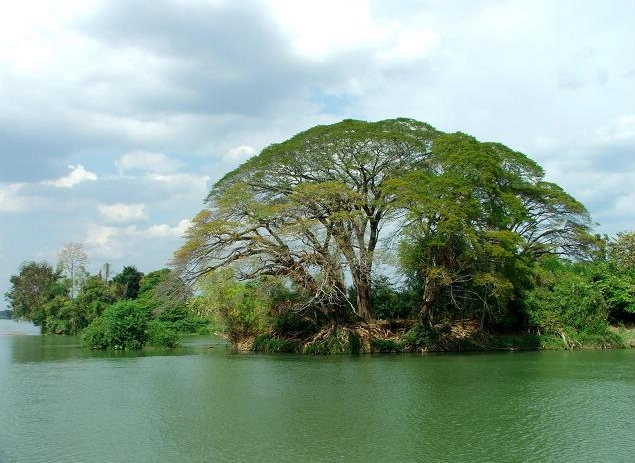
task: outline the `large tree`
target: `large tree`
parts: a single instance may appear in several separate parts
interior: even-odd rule
[[[408,177],[394,181],[390,186],[401,205],[409,211],[401,252],[403,268],[420,292],[421,301],[420,318],[431,324],[436,312],[451,309],[466,316],[479,315],[482,323],[503,313],[529,279],[533,262],[543,255],[590,256],[594,243],[590,233],[590,220],[585,207],[555,184],[543,181],[544,172],[540,166],[524,155],[497,143],[484,143],[462,133],[442,135],[436,139],[426,170],[415,171]]]
[[[55,298],[64,294],[65,288],[59,283],[60,273],[55,271],[48,262],[38,262],[32,261],[21,264],[18,274],[10,276],[11,289],[4,295],[6,300],[13,311],[13,317],[17,319],[24,318],[43,328],[46,322],[48,305]]]
[[[141,280],[145,276],[133,265],[123,267],[121,272],[113,277],[112,283],[115,287],[118,294],[122,299],[136,299],[139,293]]]
[[[88,276],[86,269],[86,265],[88,261],[88,256],[83,247],[83,243],[73,242],[67,242],[63,247],[58,254],[58,260],[61,271],[67,276],[70,282],[70,286],[69,295],[71,299],[75,299],[81,289],[81,286]]]
[[[185,279],[192,281],[207,273],[232,265],[245,280],[265,274],[287,277],[309,292],[328,316],[341,316],[348,302],[364,320],[372,320],[371,277],[383,226],[388,222],[402,241],[403,268],[421,294],[420,318],[431,323],[435,308],[454,307],[470,316],[479,315],[482,322],[501,313],[529,279],[532,262],[544,255],[587,256],[593,245],[586,208],[556,185],[545,181],[543,169],[525,155],[498,143],[484,143],[462,133],[444,134],[423,123],[407,119],[394,119],[372,123],[348,120],[332,125],[314,127],[284,142],[270,146],[215,184],[206,200],[207,206],[194,220],[183,247],[175,254],[174,263]],[[346,285],[351,282],[356,301],[347,301]]]
[[[365,320],[372,319],[371,276],[382,225],[395,211],[395,195],[387,195],[384,187],[389,180],[400,177],[413,170],[424,169],[437,131],[427,124],[408,119],[392,119],[373,123],[350,120],[327,126],[318,126],[301,133],[282,143],[272,145],[216,183],[206,201],[207,207],[195,217],[184,245],[175,255],[174,265],[186,279],[192,281],[209,272],[230,265],[237,267],[242,277],[248,279],[267,274],[287,277],[313,295],[313,302],[330,316],[342,317],[347,303],[347,281],[352,283],[357,300],[348,307],[354,307],[358,315]]]

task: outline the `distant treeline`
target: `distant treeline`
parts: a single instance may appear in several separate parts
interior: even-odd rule
[[[87,347],[101,349],[138,349],[148,345],[174,347],[178,342],[178,335],[184,333],[209,333],[208,321],[193,314],[188,305],[189,290],[168,268],[151,272],[145,275],[133,266],[127,266],[110,280],[106,280],[102,275],[88,275],[83,267],[75,267],[72,278],[63,271],[64,266],[58,264],[56,270],[47,262],[30,261],[21,265],[18,274],[11,276],[11,288],[4,296],[12,309],[13,318],[29,320],[39,327],[43,334],[81,335],[83,342]]]

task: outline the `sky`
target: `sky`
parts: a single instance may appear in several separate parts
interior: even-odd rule
[[[635,3],[631,0],[146,0],[23,0],[4,5],[0,17],[0,295],[10,289],[9,279],[24,261],[47,261],[54,266],[65,242],[82,242],[89,257],[88,271],[95,273],[108,261],[114,274],[129,264],[146,273],[166,266],[214,182],[264,148],[314,126],[349,118],[373,121],[397,117],[415,118],[446,132],[462,131],[484,141],[500,142],[536,160],[545,170],[547,180],[557,183],[587,207],[599,233],[608,235],[635,229]]]

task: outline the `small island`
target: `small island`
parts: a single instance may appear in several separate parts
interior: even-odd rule
[[[113,277],[85,273],[86,255],[80,243],[69,243],[62,249],[56,269],[46,262],[26,262],[11,279],[12,286],[6,297],[14,317],[30,320],[48,334],[79,334],[87,347],[95,349],[139,349],[149,345],[176,346],[180,333],[215,331],[239,351],[333,353],[413,352],[634,346],[632,325],[635,321],[635,231],[623,231],[612,237],[595,235],[587,209],[555,183],[546,181],[543,169],[528,157],[499,143],[481,142],[464,133],[444,133],[423,122],[402,118],[373,122],[346,120],[328,126],[317,126],[266,149],[220,179],[211,189],[203,209],[193,220],[182,247],[175,252],[170,268],[143,274],[131,265]]]

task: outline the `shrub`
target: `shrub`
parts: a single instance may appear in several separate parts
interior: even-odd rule
[[[562,264],[552,265],[553,269],[543,270],[538,276],[538,285],[526,293],[523,302],[531,325],[548,334],[556,334],[574,337],[576,333],[584,333],[588,335],[605,335],[608,331],[607,308],[601,292],[585,273],[578,270],[575,266]]]
[[[176,331],[166,322],[151,319],[148,309],[136,301],[130,300],[125,300],[116,303],[106,309],[103,314],[91,323],[82,333],[82,343],[92,349],[134,350],[143,348],[146,344],[155,346],[174,347],[178,344],[178,336]]]
[[[414,310],[415,305],[414,300],[414,295],[407,291],[399,291],[391,281],[385,276],[378,276],[372,280],[372,290],[373,308],[377,319],[383,319],[388,320],[401,319],[410,317]]]
[[[400,342],[404,352],[426,351],[447,350],[439,348],[444,334],[448,334],[441,329],[437,329],[423,324],[417,324],[405,333]]]
[[[304,353],[307,354],[317,355],[328,354],[358,354],[361,350],[361,341],[356,335],[349,330],[341,328],[323,339],[309,343],[304,348]]]
[[[393,340],[385,339],[372,338],[370,342],[372,352],[393,353],[401,352],[402,348],[398,342]]]
[[[315,330],[314,324],[295,311],[287,310],[273,317],[272,322],[272,330],[279,335],[296,335],[302,337],[306,337]]]
[[[254,341],[251,350],[256,352],[271,353],[291,353],[298,352],[299,348],[299,341],[287,339],[276,338],[269,334],[265,334],[257,337]]]
[[[272,304],[265,285],[259,285],[257,281],[245,283],[236,280],[233,276],[233,271],[225,269],[225,271],[213,272],[207,275],[203,283],[204,294],[202,304],[210,319],[215,330],[223,337],[236,346],[245,340],[263,333],[266,329],[267,313]]]
[[[92,322],[82,333],[82,342],[91,349],[115,349],[128,350],[141,349],[146,343],[148,339],[148,329],[149,315],[147,311],[131,300],[125,300],[116,303],[107,308],[102,315]]]
[[[147,337],[147,343],[150,345],[168,347],[172,348],[178,346],[178,335],[176,330],[169,324],[155,319],[148,322]]]

